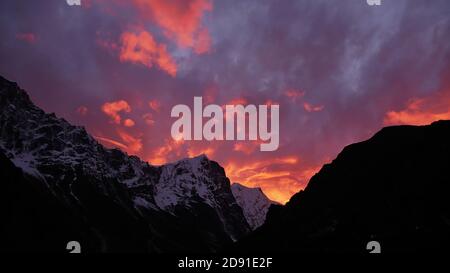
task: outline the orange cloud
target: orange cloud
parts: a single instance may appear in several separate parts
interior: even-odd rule
[[[208,30],[202,24],[202,20],[203,16],[206,11],[211,11],[213,7],[209,0],[173,0],[169,1],[163,0],[134,0],[133,2],[143,16],[156,22],[163,30],[166,37],[175,41],[180,47],[193,48],[197,54],[201,54],[209,51],[211,42]]]
[[[135,123],[132,119],[126,119],[124,122],[124,126],[128,127],[132,127],[136,124]]]
[[[124,32],[121,37],[120,61],[125,62],[130,62],[140,64],[150,68],[155,64],[162,70],[166,72],[173,77],[176,76],[177,70],[177,66],[168,52],[165,44],[158,44],[150,33],[146,31],[142,31],[138,34],[130,32]]]
[[[261,187],[265,194],[272,200],[282,203],[286,203],[290,198],[294,194],[303,188],[318,168],[306,168],[299,163],[301,163],[299,158],[295,156],[286,156],[277,158],[262,160],[258,160],[251,162],[242,163],[232,162],[225,164],[226,173],[232,182],[238,182],[250,187]]]
[[[236,98],[231,100],[226,104],[229,105],[246,105],[247,103],[247,99],[243,98]]]
[[[409,101],[404,109],[399,111],[390,111],[386,113],[384,120],[384,125],[399,125],[403,124],[416,125],[426,125],[438,120],[450,120],[450,92],[445,92],[424,98],[414,98]]]
[[[191,157],[195,157],[203,154],[208,156],[210,159],[214,155],[215,151],[212,147],[200,148],[196,148],[190,147],[188,150],[188,156]]]
[[[279,158],[275,160],[275,163],[292,164],[297,164],[299,162],[299,158],[295,156],[289,156],[285,157]]]
[[[140,138],[134,137],[126,132],[121,130],[117,130],[117,132],[122,141],[122,142],[105,137],[95,136],[93,137],[96,139],[106,146],[112,148],[112,147],[119,148],[126,152],[131,154],[135,154],[141,151],[143,146],[142,141]]]
[[[323,105],[315,106],[309,103],[305,102],[304,101],[303,106],[305,110],[305,111],[310,112],[318,112],[323,110],[324,108],[324,106]]]
[[[120,137],[125,144],[127,148],[126,147],[126,152],[133,154],[135,154],[141,151],[143,147],[142,140],[141,138],[135,137],[130,134],[129,134],[122,130],[118,129],[117,132]]]
[[[119,101],[105,103],[102,107],[102,111],[111,118],[114,123],[119,124],[121,123],[121,116],[118,114],[123,111],[129,113],[127,112],[131,112],[131,108],[127,101],[123,100],[119,100]]]
[[[250,141],[248,142],[236,142],[233,146],[233,151],[240,152],[241,152],[248,155],[251,154],[256,151],[259,150],[261,143],[264,143],[261,141]]]
[[[180,149],[184,143],[184,141],[182,140],[174,140],[171,138],[167,140],[166,140],[164,145],[155,149],[147,160],[150,164],[155,165],[161,165],[166,163],[169,162],[169,157],[175,155],[179,157],[181,156],[181,152]]]
[[[246,154],[250,154],[254,152],[256,150],[256,146],[254,145],[250,145],[238,142],[240,143],[234,143],[233,150],[235,151],[242,152]]]
[[[96,139],[106,146],[111,148],[110,144],[111,145],[115,147],[120,148],[126,151],[128,148],[126,145],[118,141],[107,138],[106,137],[94,136],[95,140]]]

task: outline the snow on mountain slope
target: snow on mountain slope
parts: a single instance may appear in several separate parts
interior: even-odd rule
[[[248,222],[252,229],[255,229],[260,226],[265,222],[266,217],[269,207],[273,204],[279,204],[276,202],[272,201],[262,192],[261,188],[250,188],[245,186],[238,183],[234,183],[231,187],[234,196],[237,202],[242,208],[245,216]]]
[[[226,176],[223,168],[215,162],[209,160],[204,154],[194,158],[181,160],[161,167],[161,174],[159,179],[155,186],[155,200],[157,205],[161,208],[167,211],[173,212],[177,206],[191,208],[200,202],[206,204],[214,209],[220,219],[224,224],[225,231],[230,234],[232,239],[236,240],[243,235],[242,231],[236,229],[236,225],[231,223],[239,223],[239,226],[247,226],[250,231],[242,210],[235,199],[231,191],[229,179]]]

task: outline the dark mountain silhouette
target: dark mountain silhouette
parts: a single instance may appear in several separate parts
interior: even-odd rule
[[[233,251],[252,252],[367,252],[366,246],[369,241],[378,241],[381,245],[381,252],[398,252],[409,251],[418,252],[435,251],[450,252],[450,121],[440,121],[427,126],[398,126],[384,128],[369,140],[346,147],[331,164],[325,165],[310,181],[306,189],[293,196],[286,206],[272,206],[268,213],[266,223],[260,228],[236,244]]]
[[[80,241],[83,252],[214,252],[247,234],[250,228],[231,191],[230,184],[222,166],[204,156],[183,160],[161,166],[152,166],[136,157],[127,155],[119,150],[104,148],[81,127],[74,126],[52,114],[47,114],[32,103],[27,94],[14,83],[0,77],[0,176],[2,184],[0,194],[0,211],[2,220],[0,224],[0,251],[66,251],[66,244],[70,241]]]

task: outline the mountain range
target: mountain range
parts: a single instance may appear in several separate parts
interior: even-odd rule
[[[2,214],[2,241],[8,242],[0,247],[6,250],[28,250],[64,251],[67,241],[79,241],[85,251],[96,252],[174,252],[178,251],[201,252],[215,252],[252,231],[241,207],[236,201],[223,168],[203,155],[160,166],[153,166],[117,149],[106,149],[87,133],[83,127],[74,126],[53,114],[48,114],[33,104],[27,93],[16,84],[0,77],[0,144],[1,174],[6,190],[1,190]],[[245,204],[245,200],[240,199],[240,205]]]
[[[107,149],[101,145],[81,127],[72,125],[53,114],[48,114],[33,104],[26,92],[15,83],[0,77],[0,180],[2,184],[0,194],[0,252],[65,252],[68,241],[79,241],[83,252],[207,253],[224,251],[233,253],[318,252],[344,252],[367,253],[369,241],[379,244],[382,252],[449,252],[450,236],[450,121],[438,121],[426,126],[398,126],[386,127],[366,141],[349,145],[329,164],[325,164],[319,172],[311,178],[306,188],[293,196],[285,206],[270,201],[260,189],[249,188],[237,183],[231,184],[222,166],[202,155],[159,166],[154,166],[116,149]]]

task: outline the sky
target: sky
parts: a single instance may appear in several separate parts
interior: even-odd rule
[[[155,165],[204,154],[222,165],[231,181],[262,189],[271,199],[283,203],[306,186],[311,176],[336,157],[346,145],[367,139],[384,126],[403,124],[423,125],[441,119],[450,119],[450,0],[383,0],[381,6],[370,6],[363,0],[81,0],[81,6],[69,6],[65,0],[1,0],[0,7],[0,75],[17,83],[29,93],[33,101],[47,112],[53,112],[74,124],[83,126],[101,143],[108,147],[115,147]],[[171,136],[171,127],[175,119],[170,114],[172,107],[178,104],[193,105],[193,96],[202,96],[204,104],[280,105],[280,147],[274,152],[260,152],[258,141],[175,141]]]

